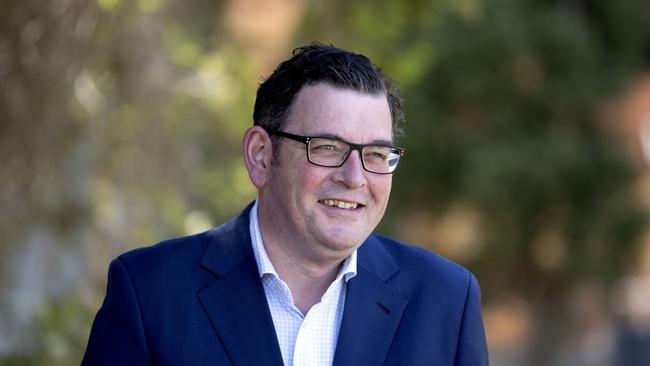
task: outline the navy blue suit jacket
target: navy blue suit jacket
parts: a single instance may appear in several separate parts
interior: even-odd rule
[[[249,206],[241,215],[219,227],[197,235],[167,241],[151,247],[138,249],[122,255],[110,264],[106,297],[95,318],[82,365],[282,365],[282,357],[252,249],[249,231]],[[480,307],[479,290],[476,280],[467,270],[425,250],[403,244],[372,234],[359,249],[357,275],[348,284],[345,306],[333,365],[437,365],[476,366],[489,364]]]

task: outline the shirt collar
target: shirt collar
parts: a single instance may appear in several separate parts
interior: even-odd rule
[[[253,207],[250,212],[249,216],[250,226],[250,233],[254,255],[260,276],[269,275],[279,277],[265,249],[263,242],[259,224],[258,211],[258,200],[256,200]],[[357,249],[351,255],[346,258],[343,262],[335,280],[338,281],[343,277],[346,283],[357,274]]]

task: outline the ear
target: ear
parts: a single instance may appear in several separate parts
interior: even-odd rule
[[[243,156],[245,165],[251,182],[259,189],[263,188],[267,184],[269,177],[272,157],[273,153],[271,140],[267,132],[261,127],[257,126],[253,126],[246,131],[243,138]]]

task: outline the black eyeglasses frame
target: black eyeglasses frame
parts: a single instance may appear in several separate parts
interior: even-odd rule
[[[356,144],[337,138],[322,136],[304,136],[293,134],[283,131],[265,128],[265,130],[268,134],[290,139],[305,144],[307,158],[310,163],[318,166],[330,168],[337,168],[343,166],[351,154],[354,150],[358,151],[361,159],[363,169],[374,174],[386,175],[393,174],[397,168],[398,163],[391,172],[378,172],[368,169],[365,164],[362,151],[366,147],[377,146],[390,148],[395,150],[398,152],[400,159],[405,156],[406,152],[403,148],[385,144]],[[309,150],[309,142],[314,139],[326,139],[344,143],[350,146],[350,149],[339,165],[331,166],[333,165],[324,165],[313,162],[310,157]]]

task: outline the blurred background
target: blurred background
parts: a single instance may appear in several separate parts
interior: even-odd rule
[[[236,215],[255,195],[241,160],[241,136],[251,122],[256,86],[293,48],[316,40],[366,54],[399,82],[406,100],[406,137],[397,142],[409,151],[394,179],[393,197],[379,232],[420,245],[465,265],[476,274],[482,286],[484,314],[492,365],[650,365],[650,64],[650,3],[646,0],[410,0],[406,1],[212,0],[27,0],[0,2],[0,365],[71,365],[80,363],[94,315],[104,297],[108,262],[123,251],[206,229]]]

